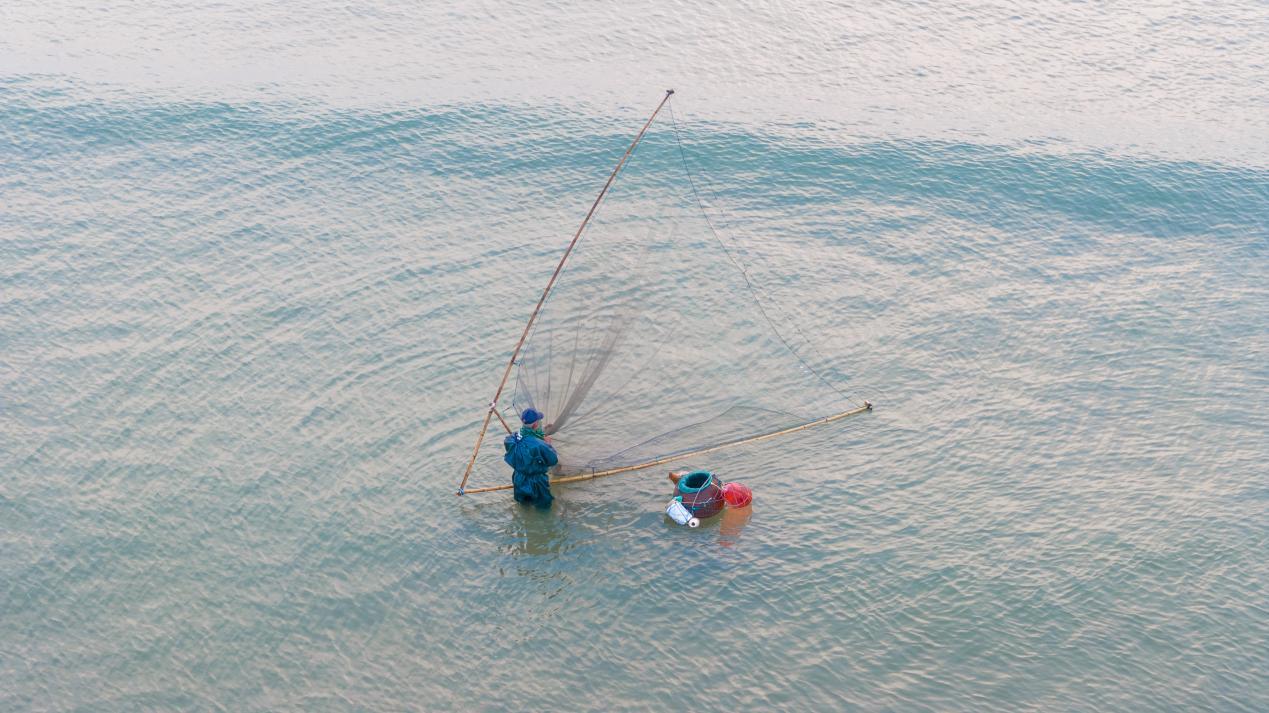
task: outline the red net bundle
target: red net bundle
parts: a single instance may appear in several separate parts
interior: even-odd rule
[[[731,482],[724,484],[722,488],[724,500],[727,506],[735,508],[741,508],[749,505],[752,501],[752,492],[750,488],[740,483]]]

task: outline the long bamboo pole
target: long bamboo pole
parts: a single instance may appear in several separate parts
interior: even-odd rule
[[[536,318],[562,270],[565,263],[581,236],[586,226],[621,169],[629,158],[651,124],[666,103],[674,93],[674,89],[669,89],[654,111],[642,127],[613,170],[580,225],[556,267],[529,319],[504,371],[502,378],[486,413],[471,456],[464,472],[457,494],[463,495],[491,419],[496,410],[496,405],[504,389],[516,359],[531,330]],[[503,426],[510,431],[504,421]]]
[[[872,404],[866,400],[863,406],[798,425],[774,431],[734,440],[713,446],[684,453],[666,456],[644,463],[588,473],[551,479],[551,485],[589,480],[652,467],[673,461],[710,453],[732,447],[755,442],[792,433],[860,414],[872,410]],[[470,494],[511,489],[513,485],[505,484],[466,490]]]

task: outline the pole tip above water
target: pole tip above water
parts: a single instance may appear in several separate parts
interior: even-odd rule
[[[675,92],[675,90],[673,89],[667,89],[666,92],[667,95],[673,95]]]

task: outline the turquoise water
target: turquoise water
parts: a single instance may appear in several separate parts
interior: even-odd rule
[[[1259,4],[1135,8],[880,5],[876,10],[658,5],[648,13],[556,5],[444,11],[386,2],[363,5],[117,6],[100,16],[51,3],[10,11],[0,49],[0,708],[7,710],[1262,710],[1269,706],[1269,475],[1269,109],[1263,92],[1269,15]],[[668,85],[691,162],[721,223],[813,366],[877,409],[843,423],[693,461],[754,488],[753,516],[687,531],[660,514],[670,492],[661,470],[560,488],[551,513],[521,510],[503,495],[453,497],[483,409],[540,288],[617,156]],[[506,477],[483,461],[474,481]]]

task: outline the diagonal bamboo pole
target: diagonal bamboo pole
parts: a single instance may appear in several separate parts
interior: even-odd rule
[[[494,416],[496,416],[498,420],[508,434],[512,434],[512,430],[500,413],[495,408],[493,411]]]
[[[717,445],[684,453],[666,456],[644,463],[588,473],[551,479],[550,484],[556,484],[578,482],[652,467],[673,461],[705,454],[740,445],[759,441],[796,432],[856,415],[872,410],[872,403],[865,401],[864,406],[835,414],[795,426],[730,441]],[[477,488],[464,491],[470,494],[505,490],[514,487],[510,484]]]
[[[666,94],[635,137],[611,173],[586,215],[556,267],[529,319],[504,371],[502,378],[486,413],[471,456],[464,472],[457,494],[463,495],[491,419],[496,410],[496,405],[504,389],[519,352],[527,338],[538,314],[561,272],[565,262],[578,242],[586,226],[618,174],[655,118],[673,94],[674,89],[666,90]],[[510,432],[504,420],[503,425]]]

